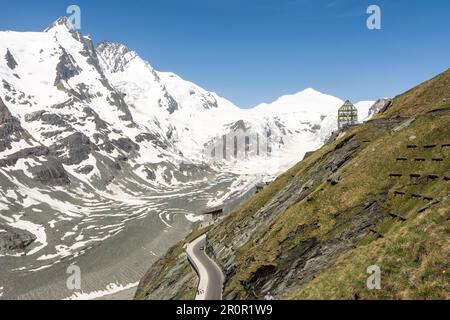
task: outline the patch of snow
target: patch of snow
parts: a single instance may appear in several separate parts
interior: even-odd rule
[[[17,195],[15,191],[10,189],[9,188],[6,194],[6,197],[10,198],[14,200],[17,200]]]
[[[375,101],[362,101],[357,103],[356,102],[355,106],[358,110],[358,117],[360,121],[361,122],[368,121],[373,115],[370,114],[370,109],[375,103]]]
[[[137,281],[136,283],[132,283],[125,285],[114,283],[109,284],[104,290],[94,291],[89,293],[81,292],[76,292],[71,296],[63,300],[91,300],[99,298],[120,292],[126,290],[131,289],[137,287],[139,283]]]
[[[195,223],[196,222],[204,221],[204,217],[199,215],[190,214],[186,214],[185,217],[188,221]]]

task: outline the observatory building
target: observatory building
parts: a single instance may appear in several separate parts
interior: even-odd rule
[[[340,109],[339,108],[338,115],[338,126],[339,130],[350,126],[356,125],[358,122],[358,111],[356,107],[355,107],[348,99]]]

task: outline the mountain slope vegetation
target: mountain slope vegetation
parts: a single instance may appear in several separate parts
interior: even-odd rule
[[[372,120],[333,137],[326,145],[279,177],[264,190],[241,206],[208,231],[208,252],[220,265],[225,275],[224,299],[260,299],[268,292],[281,299],[450,299],[450,209],[450,69],[442,74],[397,97]],[[140,284],[136,299],[176,299],[193,297],[195,290],[195,276],[186,259],[182,242],[151,268]],[[366,284],[369,266],[378,266],[381,271],[381,290],[369,290]]]

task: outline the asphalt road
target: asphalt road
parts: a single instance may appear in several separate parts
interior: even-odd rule
[[[192,242],[188,245],[187,252],[190,260],[197,272],[200,278],[196,300],[222,300],[222,291],[224,278],[221,270],[218,266],[206,253],[204,249],[206,246],[206,235],[203,235]]]

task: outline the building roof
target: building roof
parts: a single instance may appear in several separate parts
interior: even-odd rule
[[[215,207],[211,207],[201,212],[201,215],[208,215],[219,214],[223,212],[223,206],[219,206]]]
[[[341,111],[357,111],[357,108],[350,102],[352,101],[347,100],[346,101],[343,106],[338,110]]]

